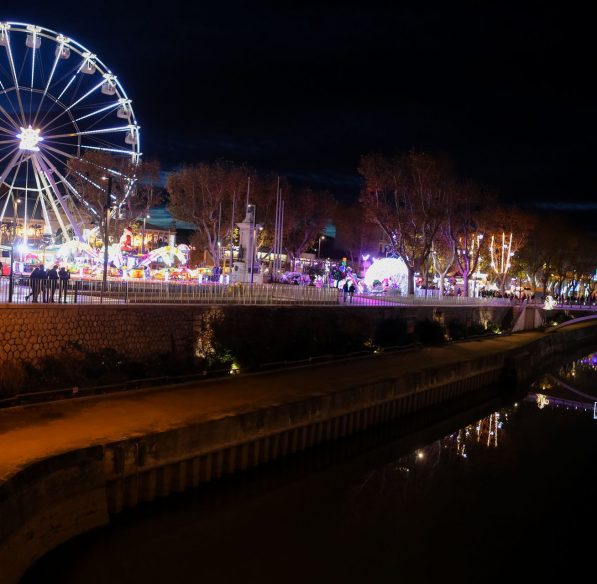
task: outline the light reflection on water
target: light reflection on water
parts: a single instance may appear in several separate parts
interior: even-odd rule
[[[592,538],[582,535],[597,519],[597,420],[593,420],[591,403],[560,384],[564,383],[588,395],[597,388],[597,372],[591,357],[584,356],[542,374],[525,400],[470,415],[464,423],[449,421],[415,434],[369,443],[355,439],[315,449],[312,453],[258,470],[245,479],[226,481],[122,515],[113,526],[80,538],[60,548],[37,565],[25,582],[60,580],[64,584],[181,582],[185,581],[282,583],[329,582],[446,582],[482,579],[484,583],[525,576],[534,581],[577,581],[593,551]],[[576,398],[586,406],[575,409],[571,404]]]
[[[568,361],[543,373],[533,385],[533,391],[527,396],[527,400],[534,400],[539,408],[542,409],[548,406],[553,407],[588,412],[592,413],[593,417],[597,417],[597,353],[591,353]]]

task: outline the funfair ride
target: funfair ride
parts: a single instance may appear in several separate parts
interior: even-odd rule
[[[82,157],[90,151],[104,152],[136,164],[140,157],[139,128],[129,99],[120,81],[97,56],[75,40],[43,27],[18,22],[0,22],[0,226],[11,219],[12,239],[21,251],[40,241],[47,245],[82,239],[84,226],[94,220],[97,213],[76,189],[69,168],[69,160]],[[106,185],[93,183],[88,177],[78,177],[104,192]],[[104,169],[106,174],[117,172],[112,169]]]

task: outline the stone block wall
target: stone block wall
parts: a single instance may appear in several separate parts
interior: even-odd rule
[[[63,354],[75,345],[88,352],[98,352],[109,347],[131,361],[145,362],[159,356],[169,356],[178,360],[186,360],[210,351],[216,345],[228,349],[233,355],[246,353],[249,360],[260,354],[263,363],[268,361],[268,355],[282,355],[291,360],[299,345],[307,356],[329,353],[331,347],[342,350],[340,339],[351,339],[352,347],[364,347],[383,321],[405,319],[417,321],[438,319],[437,310],[432,307],[404,307],[237,306],[109,305],[54,306],[2,305],[0,310],[0,363],[15,362],[29,362],[35,365],[45,358]],[[464,323],[491,321],[499,324],[511,314],[511,308],[446,307],[438,317],[446,324],[451,320],[459,320]]]

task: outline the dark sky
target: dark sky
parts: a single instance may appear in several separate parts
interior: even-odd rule
[[[560,2],[560,8],[550,9],[542,2],[387,2],[225,2],[195,2],[191,7],[177,0],[158,2],[63,2],[54,3],[2,3],[0,20],[24,20],[65,33],[93,50],[118,75],[133,102],[142,131],[142,148],[145,156],[162,158],[166,166],[222,157],[306,180],[349,198],[359,192],[357,165],[360,154],[372,151],[390,152],[415,148],[439,152],[452,158],[460,173],[497,189],[507,201],[565,209],[579,205],[596,215],[594,159],[596,151],[595,95],[596,51],[590,15]]]

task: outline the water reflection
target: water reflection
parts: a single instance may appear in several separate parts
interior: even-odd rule
[[[502,408],[495,401],[449,419],[437,418],[387,437],[381,428],[248,473],[241,478],[213,483],[195,491],[117,516],[113,525],[67,543],[37,564],[24,582],[59,581],[63,584],[144,584],[193,581],[274,584],[337,583],[436,583],[479,579],[492,583],[519,575],[520,579],[571,582],[582,581],[574,569],[594,554],[594,540],[586,535],[586,526],[597,522],[597,511],[591,503],[597,490],[597,424],[587,412],[597,400],[597,360],[592,352],[544,372],[526,399]],[[409,425],[402,419],[386,430],[396,431]],[[546,542],[551,550],[548,563],[536,559],[544,557]]]
[[[492,413],[449,434],[412,451],[391,462],[367,472],[352,489],[352,496],[347,499],[351,516],[358,519],[359,513],[358,509],[361,505],[370,512],[372,500],[376,498],[380,501],[386,501],[389,497],[407,500],[411,497],[413,491],[420,492],[433,488],[433,483],[442,477],[448,472],[458,475],[461,470],[458,466],[474,464],[485,455],[486,451],[497,449],[505,439],[509,422],[518,413],[519,405],[516,403]]]
[[[526,397],[527,401],[534,401],[539,409],[550,407],[579,410],[589,413],[597,418],[597,385],[596,381],[597,365],[597,351],[566,362],[551,370],[546,371],[533,385],[533,392]]]

